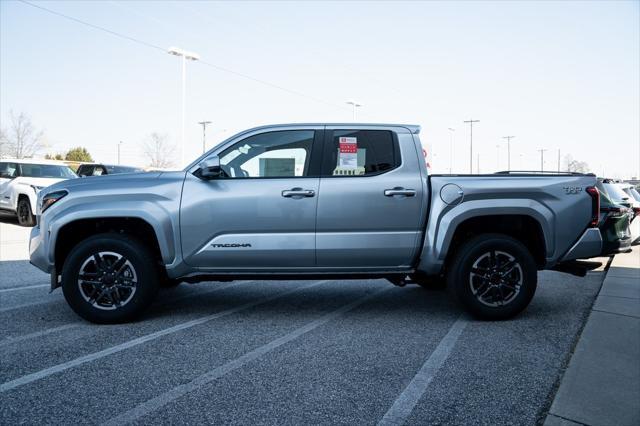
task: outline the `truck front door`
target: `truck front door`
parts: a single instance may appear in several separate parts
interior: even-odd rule
[[[305,127],[294,130],[283,129],[251,134],[223,149],[218,154],[223,176],[206,180],[187,172],[183,190],[180,219],[183,254],[186,263],[193,266],[217,270],[282,271],[305,267],[313,267],[315,263],[315,225],[319,183],[319,165],[322,128]]]

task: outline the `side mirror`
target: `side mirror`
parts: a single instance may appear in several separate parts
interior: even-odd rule
[[[201,162],[198,166],[200,170],[200,176],[205,179],[211,179],[219,176],[223,173],[220,164],[220,160],[218,156],[214,156],[206,159]]]

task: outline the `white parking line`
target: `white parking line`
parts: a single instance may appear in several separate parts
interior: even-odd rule
[[[244,304],[240,306],[209,315],[151,333],[109,348],[90,354],[35,372],[4,383],[0,385],[0,393],[8,391],[18,387],[41,379],[57,373],[125,350],[153,340],[163,336],[193,327],[240,311],[246,309],[257,306],[293,293],[325,283],[326,281],[318,281],[291,289],[265,298]]]
[[[32,302],[8,307],[0,308],[0,313],[8,312],[14,310],[22,308],[35,306],[40,305],[42,305],[54,302],[60,302],[61,300],[62,299],[57,299],[55,300],[51,300],[36,302]]]
[[[0,289],[0,293],[7,292],[22,290],[37,288],[50,287],[50,284],[45,284],[41,285],[35,285],[19,287],[8,288],[4,289]]]
[[[218,291],[238,284],[235,282],[228,283],[222,284],[212,290],[208,290],[204,292],[192,293],[175,298],[170,301],[172,303],[195,296],[200,295],[208,294],[212,292]],[[4,307],[0,308],[0,313],[2,313],[22,308],[46,304],[59,301],[59,298],[50,300],[35,302],[26,303],[12,306]],[[164,301],[160,303],[157,305],[159,306],[166,304],[169,301]],[[14,288],[17,290],[28,287],[24,287],[20,288]],[[252,282],[250,281],[245,281],[245,283]],[[47,287],[50,285],[45,285],[43,286]],[[14,290],[13,288],[9,290]]]
[[[424,393],[432,380],[450,354],[458,339],[469,322],[463,315],[457,319],[448,332],[440,342],[431,355],[427,359],[418,372],[379,422],[377,426],[401,425],[405,422]]]
[[[309,332],[359,306],[389,289],[383,288],[360,298],[300,327],[289,333],[220,366],[208,372],[185,384],[177,386],[158,396],[146,401],[127,411],[107,421],[103,425],[114,426],[131,423],[150,413],[155,411],[185,395],[255,360],[277,348]]]
[[[0,347],[3,347],[12,344],[24,341],[30,339],[44,336],[53,333],[66,330],[77,327],[83,324],[82,322],[75,322],[51,328],[28,334],[15,337],[11,337],[1,340],[0,341]]]
[[[88,327],[93,327],[100,329],[101,327],[92,325],[85,322],[77,322],[69,324],[19,336],[7,338],[0,341],[0,347],[2,347],[34,338],[40,337],[48,334],[73,328],[80,325],[84,325]],[[161,301],[157,306],[161,307],[168,305],[172,306],[181,301],[195,297],[200,297],[223,290],[230,287],[239,285],[238,283],[233,282],[229,283],[226,283],[205,291],[195,291],[179,297]],[[249,283],[252,281],[244,281],[242,283]]]

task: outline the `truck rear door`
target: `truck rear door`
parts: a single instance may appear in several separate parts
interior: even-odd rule
[[[424,212],[423,201],[425,196],[419,161],[423,159],[418,154],[411,132],[403,128],[380,128],[374,129],[356,126],[328,126],[325,131],[316,228],[316,266],[331,269],[366,268],[390,270],[409,267],[420,241],[422,219]]]

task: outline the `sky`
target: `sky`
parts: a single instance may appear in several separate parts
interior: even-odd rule
[[[469,129],[463,120],[481,120],[473,127],[474,171],[489,172],[507,169],[507,144],[503,136],[515,135],[511,142],[511,169],[540,170],[540,149],[544,149],[544,169],[556,171],[558,154],[587,162],[592,172],[610,177],[628,178],[640,175],[640,1],[608,1],[294,2],[48,1],[31,3],[129,38],[123,38],[15,0],[0,0],[0,126],[9,127],[9,111],[29,113],[35,125],[45,131],[45,147],[39,154],[63,152],[74,146],[85,146],[97,161],[115,163],[120,140],[122,164],[147,165],[142,146],[152,132],[165,134],[172,145],[180,142],[181,104],[181,60],[165,52],[172,45],[200,54],[201,61],[187,63],[185,160],[191,160],[202,154],[202,120],[213,121],[207,129],[207,149],[240,130],[264,124],[306,122],[352,122],[352,109],[345,102],[352,98],[364,105],[357,110],[357,122],[421,124],[421,140],[428,149],[434,173],[469,172]]]

